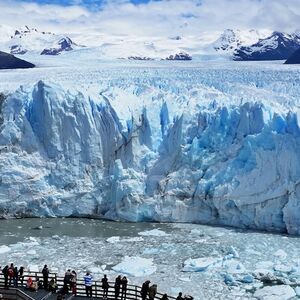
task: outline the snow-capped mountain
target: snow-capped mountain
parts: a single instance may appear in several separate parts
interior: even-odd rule
[[[269,33],[269,31],[260,31],[252,29],[253,30],[243,30],[235,29],[237,30],[230,29],[226,29],[215,42],[213,42],[211,46],[218,52],[221,53],[226,53],[233,54],[235,50],[236,50],[242,46],[244,46],[251,45],[255,43],[261,38],[266,37]]]
[[[294,53],[300,46],[300,36],[296,34],[288,34],[276,31],[271,35],[266,38],[260,40],[256,43],[250,46],[242,46],[234,51],[234,60],[281,60],[286,59]]]
[[[66,37],[65,38],[61,38],[57,43],[57,46],[54,48],[48,48],[44,49],[41,53],[41,55],[56,55],[60,54],[65,51],[70,51],[74,49],[74,45],[75,47],[77,46],[70,38]]]
[[[66,35],[56,34],[51,32],[41,31],[35,28],[30,28],[27,26],[14,30],[10,27],[6,26],[0,26],[0,34],[2,34],[2,37],[0,41],[0,49],[4,51],[9,52],[12,54],[24,54],[28,52],[38,53],[42,53],[46,49],[55,49],[59,53],[77,48],[79,47]]]
[[[144,37],[116,35],[107,35],[103,33],[97,33],[73,34],[69,35],[47,32],[26,26],[20,29],[15,30],[7,26],[0,26],[0,50],[19,55],[27,53],[34,53],[46,55],[56,55],[73,50],[83,50],[82,55],[91,55],[95,57],[114,59],[120,58],[127,59],[137,59],[158,60],[170,57],[176,53],[186,53],[194,59],[209,60],[219,59],[250,60],[263,60],[284,59],[290,56],[300,45],[300,38],[296,33],[290,34],[278,32],[273,33],[268,30],[253,30],[227,29],[222,32],[205,32],[201,33],[197,36],[188,36],[176,35],[173,37]],[[86,45],[86,49],[74,42],[74,40]]]

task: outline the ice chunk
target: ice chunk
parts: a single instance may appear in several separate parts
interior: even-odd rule
[[[34,264],[30,264],[28,267],[28,270],[31,272],[39,272],[39,266]]]
[[[145,240],[141,237],[131,237],[133,238],[128,238],[122,239],[122,242],[141,242]]]
[[[111,243],[116,243],[120,242],[120,237],[118,236],[114,236],[109,238],[106,240],[106,242]]]
[[[239,255],[236,249],[232,246],[230,246],[230,249],[229,254],[232,254],[234,258],[239,258]]]
[[[158,254],[160,251],[158,248],[145,248],[143,252],[143,254],[148,255]]]
[[[274,253],[274,256],[278,257],[280,259],[284,259],[282,260],[286,259],[287,255],[287,254],[284,250],[280,249]]]
[[[154,230],[145,231],[137,233],[142,236],[151,236],[164,237],[170,235],[161,230],[157,229],[152,229]]]
[[[220,262],[220,258],[212,257],[201,257],[203,258],[191,259],[192,258],[187,259],[184,263],[184,267],[183,267],[182,271],[187,272],[199,272],[206,271],[208,268],[213,266]]]
[[[131,257],[125,256],[122,261],[122,262],[111,268],[115,271],[115,272],[137,277],[145,276],[150,275],[156,272],[156,267],[153,263],[153,259],[151,258],[134,257]]]
[[[27,253],[29,255],[33,255],[33,256],[37,254],[36,250],[32,249],[30,250],[28,250]]]
[[[292,298],[296,296],[294,289],[287,285],[277,285],[275,286],[267,286],[263,288],[258,290],[254,293],[254,297],[258,298],[260,300],[287,300]]]
[[[225,284],[230,285],[234,285],[236,282],[234,278],[231,274],[225,274],[224,279]]]
[[[254,278],[251,274],[247,274],[242,278],[242,282],[245,283],[249,284],[253,283],[254,279]]]
[[[3,246],[0,246],[0,254],[6,253],[10,251],[11,249],[11,248],[5,245],[1,245]]]

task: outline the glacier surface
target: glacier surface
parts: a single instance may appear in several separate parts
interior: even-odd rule
[[[192,222],[223,225],[300,234],[300,190],[300,170],[299,166],[300,132],[298,121],[299,107],[299,69],[272,65],[243,64],[233,63],[209,68],[185,67],[179,66],[167,67],[163,61],[161,66],[131,66],[127,68],[108,67],[99,71],[99,67],[83,70],[68,68],[60,69],[54,68],[45,76],[46,68],[30,71],[0,73],[0,87],[5,90],[5,77],[7,81],[13,79],[23,85],[15,91],[9,91],[7,97],[1,102],[0,135],[0,213],[1,217],[36,216],[94,216],[117,220],[139,221]]]

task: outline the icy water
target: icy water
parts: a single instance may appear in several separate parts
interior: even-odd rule
[[[254,291],[260,288],[262,284],[260,280],[256,279],[251,283],[242,282],[246,274],[255,277],[259,270],[287,280],[290,285],[300,282],[300,239],[296,237],[255,232],[191,224],[123,223],[86,219],[20,219],[16,220],[1,220],[0,225],[0,266],[12,262],[33,269],[47,263],[52,271],[63,273],[66,268],[73,268],[81,273],[88,269],[92,271],[96,279],[100,279],[105,272],[112,281],[119,272],[127,274],[131,283],[140,285],[146,278],[157,283],[161,292],[167,292],[175,296],[180,291],[191,294],[197,299],[252,299]],[[203,270],[199,272],[194,272],[192,263],[185,263],[189,259],[208,258],[214,263],[201,265]],[[114,271],[113,267],[124,261],[126,255],[135,259],[139,265],[133,267],[132,262],[123,265],[121,271]],[[234,280],[233,284],[225,284],[224,280],[229,274]],[[193,272],[182,272],[184,264]]]

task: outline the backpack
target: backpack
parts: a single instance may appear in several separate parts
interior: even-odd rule
[[[8,275],[9,277],[13,277],[14,275],[14,270],[11,268],[9,268],[8,271]]]

